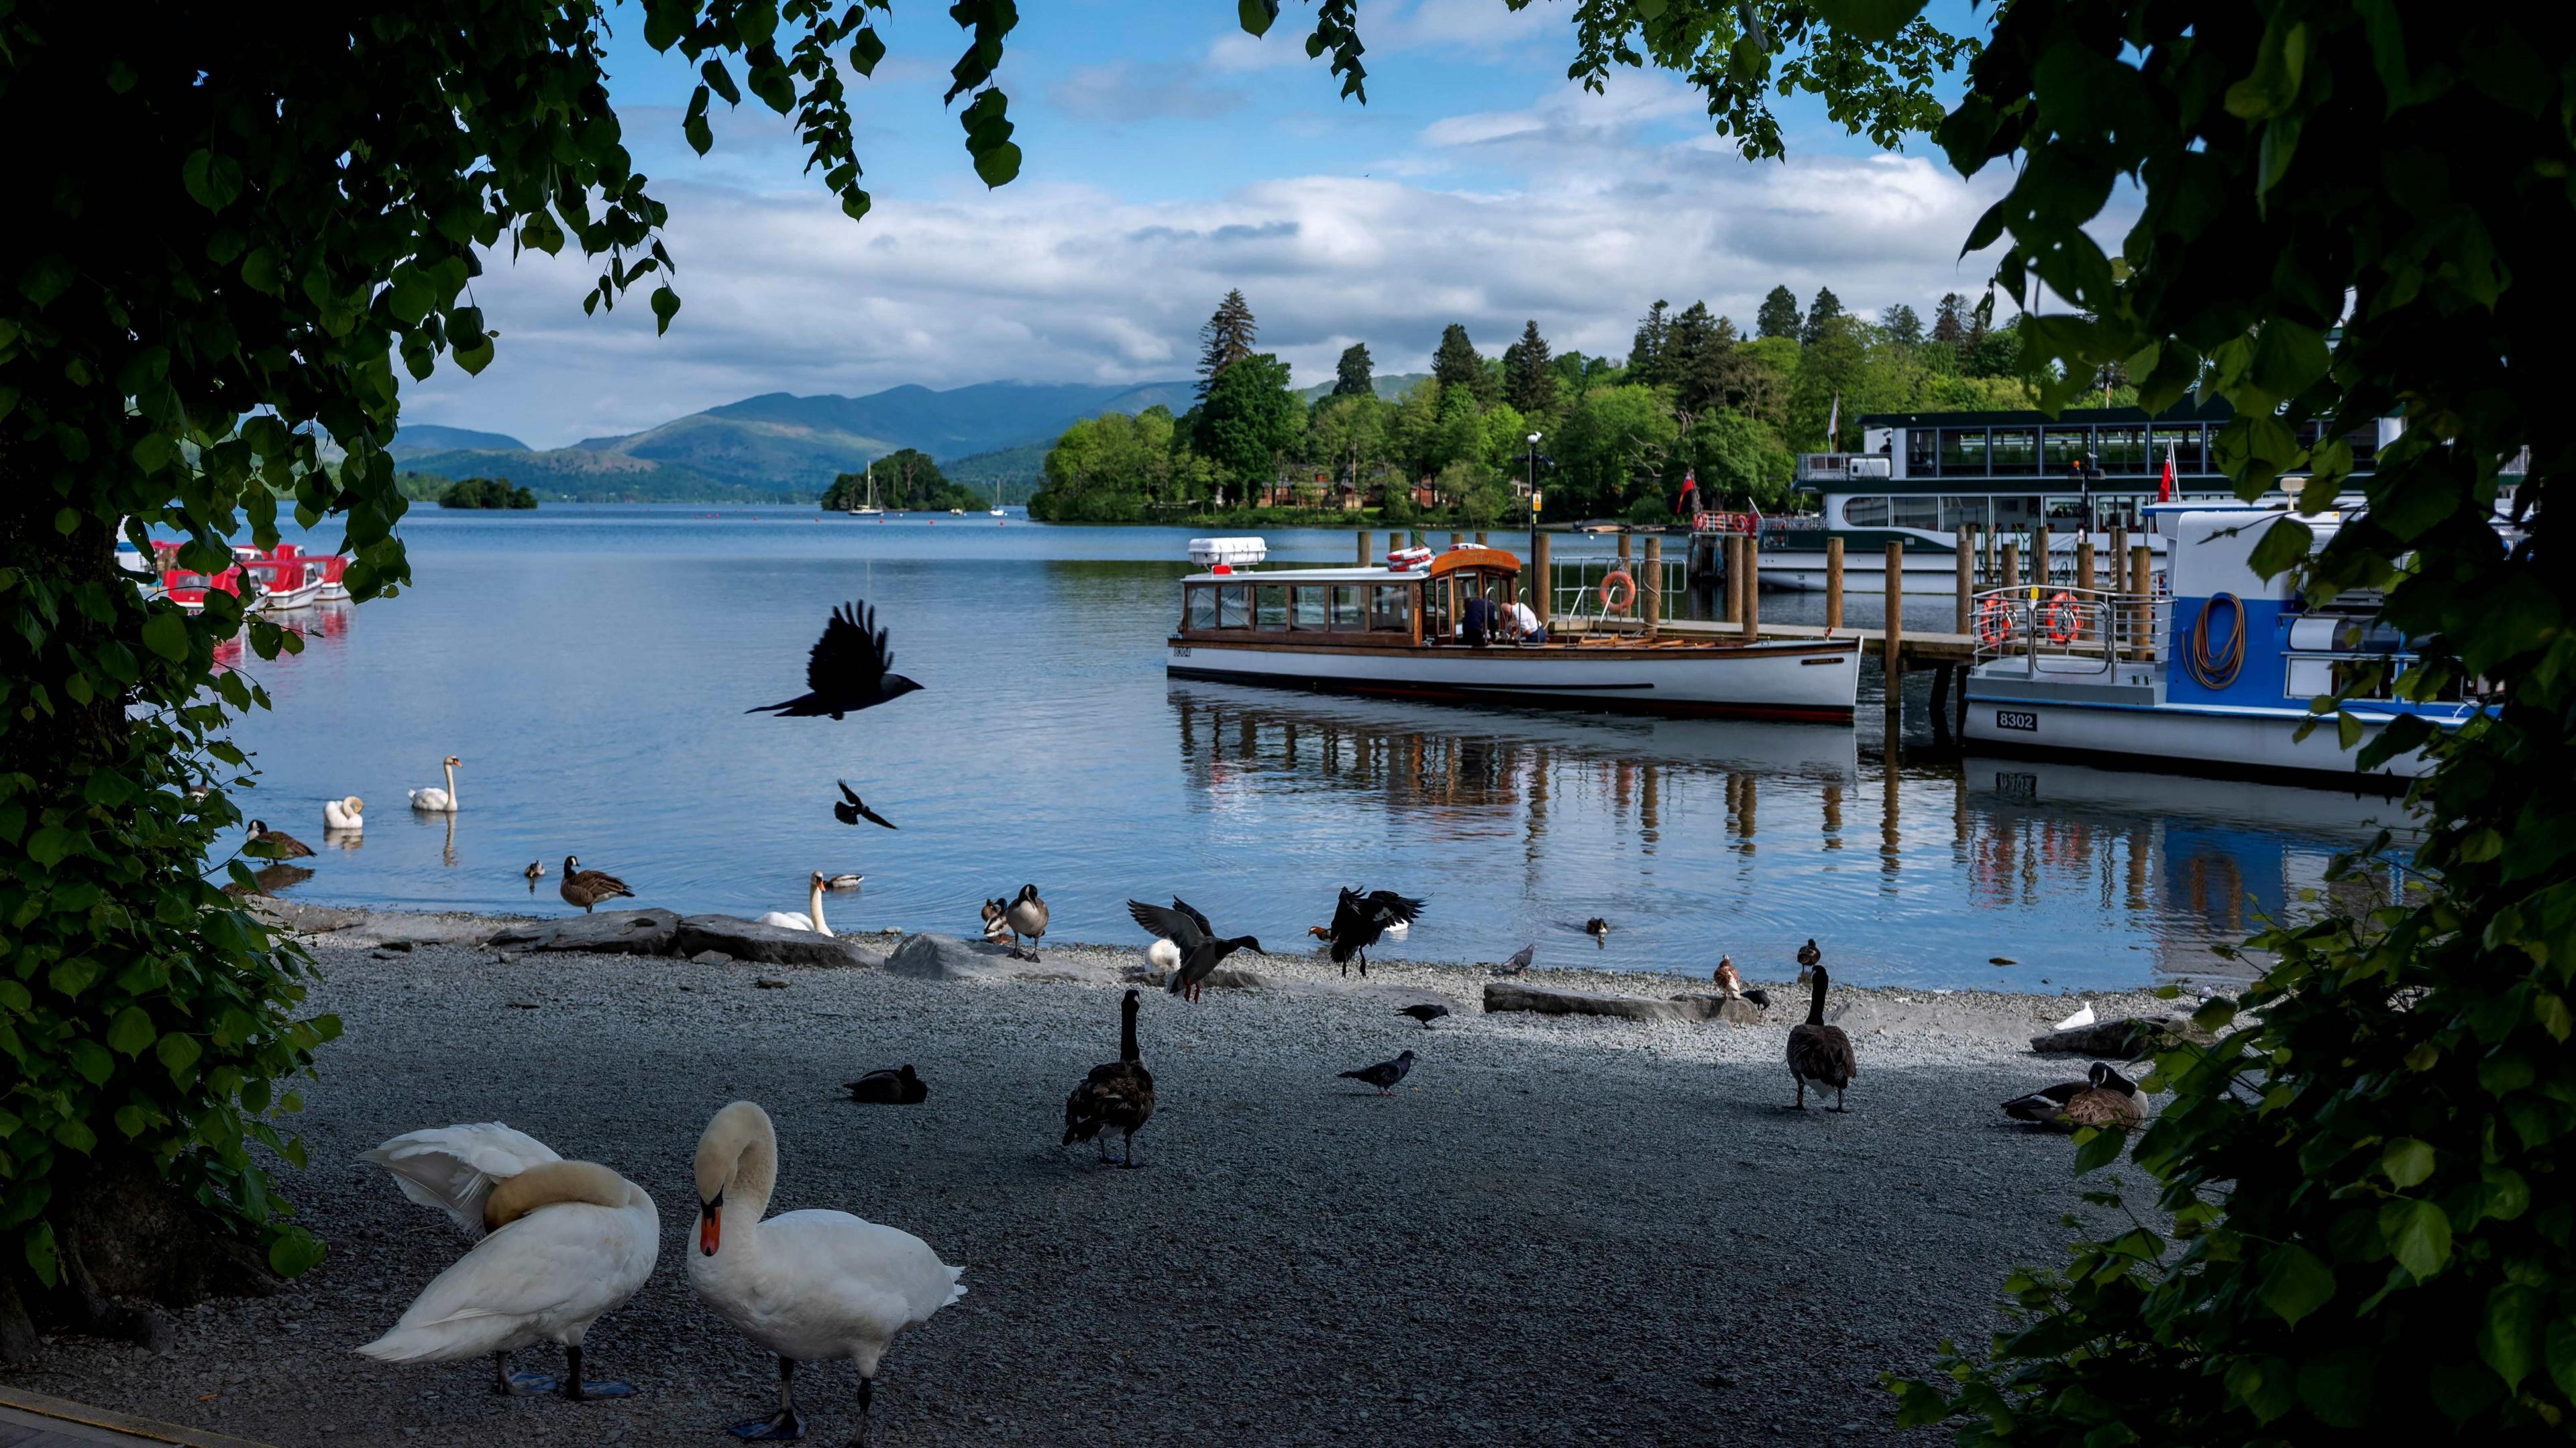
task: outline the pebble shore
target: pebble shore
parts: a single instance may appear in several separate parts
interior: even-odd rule
[[[1314,956],[1237,958],[1263,985],[1210,991],[1194,1006],[1149,989],[1138,1031],[1161,1101],[1128,1173],[1056,1146],[1065,1091],[1116,1047],[1118,992],[1141,950],[1058,945],[1010,979],[923,982],[876,971],[486,950],[497,919],[377,914],[309,941],[323,972],[311,1003],[344,1019],[298,1123],[314,1163],[282,1186],[331,1249],[321,1267],[267,1299],[214,1302],[180,1315],[166,1354],[67,1336],[0,1382],[273,1444],[724,1443],[723,1425],[771,1410],[774,1363],[693,1299],[682,1264],[693,1221],[690,1156],[707,1116],[737,1097],[766,1105],[782,1136],[777,1210],[833,1206],[916,1233],[965,1272],[969,1296],[896,1341],[878,1380],[873,1445],[1437,1442],[1868,1443],[1900,1441],[1878,1372],[1927,1368],[1938,1340],[1983,1341],[2011,1266],[2058,1262],[2079,1197],[2066,1140],[2006,1124],[1995,1104],[2083,1066],[2031,1054],[2026,1040],[2073,1007],[2062,997],[1867,989],[1867,961],[1839,961],[1833,1005],[1863,1064],[1846,1115],[1791,1112],[1782,1048],[1794,993],[1778,978],[1763,1025],[1482,1014],[1487,968],[1384,960],[1364,983]],[[355,1157],[405,1129],[499,1119],[636,1179],[661,1207],[665,1256],[644,1292],[591,1331],[588,1369],[635,1382],[639,1397],[581,1404],[490,1396],[487,1364],[393,1369],[355,1355],[467,1242]],[[798,1375],[812,1442],[840,1443],[855,1425],[855,1370],[833,1363]],[[909,1061],[932,1086],[920,1107],[861,1107],[842,1098],[839,1082]],[[1527,982],[1664,997],[1693,987],[1676,976],[1535,969]],[[1393,1100],[1334,1075],[1410,1047],[1420,1062]],[[2093,999],[2103,1016],[2171,1008],[2143,995]],[[1435,999],[1454,1012],[1426,1031],[1395,1008]],[[560,1355],[539,1347],[516,1365],[554,1371]]]

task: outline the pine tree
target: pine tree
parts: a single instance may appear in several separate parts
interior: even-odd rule
[[[1900,346],[1912,348],[1923,340],[1923,329],[1919,317],[1909,305],[1900,302],[1887,307],[1882,314],[1880,324],[1888,339]]]
[[[1374,396],[1373,361],[1364,343],[1356,343],[1345,349],[1339,358],[1332,396]]]
[[[1798,338],[1801,328],[1801,315],[1793,293],[1783,285],[1774,287],[1760,306],[1756,318],[1758,336],[1764,338],[1783,337]]]
[[[1668,302],[1659,298],[1638,325],[1627,362],[1628,381],[1642,385],[1652,385],[1660,380],[1669,328],[1667,316]]]
[[[1836,318],[1844,315],[1844,308],[1829,288],[1820,288],[1815,299],[1809,308],[1799,335],[1802,346],[1813,344],[1824,335],[1827,325]]]
[[[1558,393],[1558,380],[1552,367],[1550,348],[1532,320],[1528,321],[1521,339],[1506,350],[1504,358],[1504,399],[1528,419],[1554,410]]]
[[[1462,324],[1452,323],[1444,331],[1433,360],[1433,377],[1444,389],[1463,386],[1480,402],[1489,400],[1495,389],[1493,379]]]
[[[1965,316],[1967,305],[1959,293],[1945,293],[1937,305],[1935,317],[1930,333],[1930,340],[1956,348],[1965,342],[1967,335]]]
[[[1201,332],[1203,348],[1196,394],[1203,401],[1218,375],[1226,369],[1252,355],[1257,333],[1254,317],[1241,291],[1235,289],[1228,292]]]
[[[1671,323],[1666,338],[1663,366],[1658,381],[1673,386],[1675,415],[1685,430],[1717,397],[1725,354],[1733,349],[1733,337],[1720,338],[1716,321],[1703,302],[1695,301]]]

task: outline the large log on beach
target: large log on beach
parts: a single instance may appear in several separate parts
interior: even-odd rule
[[[524,952],[569,952],[615,954],[662,955],[671,953],[682,922],[674,912],[656,908],[600,911],[558,920],[538,921],[508,927],[491,937],[487,943],[494,949]]]
[[[671,952],[689,957],[710,949],[737,960],[777,965],[863,968],[884,966],[885,957],[844,938],[762,924],[737,917],[710,914],[686,917],[679,922]]]
[[[1564,1016],[1569,1015],[1595,1016],[1642,1021],[1671,1020],[1703,1021],[1721,1019],[1743,1024],[1759,1023],[1762,1014],[1751,1002],[1703,994],[1687,995],[1661,1000],[1493,981],[1485,986],[1484,1007],[1488,1013],[1515,1011]]]
[[[2032,1051],[2042,1054],[2070,1054],[2107,1058],[2136,1059],[2193,1040],[2206,1041],[2211,1038],[2182,1017],[2126,1017],[2082,1027],[2030,1037]]]

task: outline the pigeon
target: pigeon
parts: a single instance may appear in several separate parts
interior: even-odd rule
[[[907,1063],[896,1070],[881,1069],[867,1073],[857,1080],[845,1083],[845,1088],[853,1101],[871,1104],[902,1105],[921,1104],[929,1094],[927,1084],[919,1078],[913,1066]]]
[[[1824,1023],[1823,1015],[1829,980],[1827,969],[1820,962],[1811,968],[1812,984],[1811,1007],[1807,1020],[1791,1028],[1785,1053],[1798,1091],[1792,1109],[1804,1110],[1804,1093],[1811,1081],[1821,1091],[1829,1087],[1836,1092],[1836,1104],[1826,1110],[1839,1113],[1846,1109],[1842,1101],[1844,1091],[1857,1074],[1856,1056],[1848,1036],[1841,1028]]]
[[[888,672],[892,662],[886,629],[876,627],[873,607],[854,600],[836,609],[810,654],[807,672],[808,692],[778,704],[759,706],[745,712],[767,712],[784,717],[827,716],[836,720],[922,688],[914,679]]]
[[[1171,973],[1166,989],[1189,1000],[1198,1000],[1203,981],[1225,957],[1242,948],[1257,954],[1267,953],[1253,936],[1218,937],[1206,916],[1175,896],[1169,910],[1130,899],[1128,905],[1131,918],[1151,933],[1171,942],[1180,952],[1180,966]]]
[[[251,820],[249,824],[249,833],[241,849],[241,853],[262,859],[279,860],[309,857],[316,852],[285,832],[270,830],[261,820]]]
[[[1399,1009],[1398,1014],[1410,1017],[1419,1022],[1425,1030],[1430,1029],[1434,1020],[1452,1014],[1448,1007],[1436,1004],[1416,1004]]]
[[[1330,957],[1342,967],[1343,976],[1348,977],[1351,959],[1357,957],[1363,979],[1367,974],[1366,950],[1397,925],[1407,926],[1418,917],[1426,902],[1381,889],[1364,894],[1346,886],[1340,893],[1334,916],[1327,933],[1331,943]]]
[[[1536,946],[1533,941],[1495,967],[1495,975],[1500,976],[1518,975],[1526,971],[1534,961]]]
[[[1120,1060],[1095,1066],[1067,1098],[1061,1148],[1087,1138],[1097,1141],[1102,1161],[1107,1162],[1105,1130],[1116,1129],[1124,1135],[1124,1167],[1133,1169],[1133,1135],[1151,1119],[1155,1105],[1154,1080],[1141,1062],[1136,1030],[1141,994],[1132,988],[1123,995]]]
[[[1392,1095],[1394,1087],[1406,1077],[1415,1062],[1415,1053],[1408,1049],[1392,1060],[1357,1069],[1338,1073],[1339,1078],[1358,1080],[1377,1088],[1380,1095]]]
[[[882,827],[893,829],[897,827],[864,804],[860,796],[849,787],[845,781],[837,781],[845,802],[832,805],[833,813],[841,823],[854,826],[863,818]]]

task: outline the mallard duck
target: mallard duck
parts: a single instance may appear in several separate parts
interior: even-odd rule
[[[1094,1067],[1066,1099],[1065,1128],[1059,1147],[1086,1139],[1096,1140],[1102,1161],[1107,1162],[1105,1130],[1121,1130],[1124,1140],[1124,1167],[1133,1168],[1132,1135],[1150,1120],[1155,1106],[1154,1082],[1150,1073],[1141,1063],[1136,1030],[1141,993],[1129,988],[1122,997],[1120,1060]]]
[[[622,880],[605,872],[581,869],[577,856],[568,855],[563,863],[558,895],[567,903],[578,906],[590,914],[596,904],[618,897],[632,898],[633,893]]]
[[[1806,1021],[1792,1027],[1787,1041],[1786,1058],[1798,1090],[1793,1109],[1804,1110],[1804,1094],[1810,1081],[1821,1091],[1829,1087],[1836,1092],[1836,1104],[1826,1110],[1844,1112],[1843,1092],[1857,1075],[1856,1055],[1848,1036],[1838,1027],[1826,1024],[1823,1017],[1830,975],[1820,961],[1809,970],[1812,980],[1811,1008]]]
[[[2106,1063],[2096,1062],[2090,1067],[2086,1080],[2059,1083],[2002,1103],[2002,1110],[2013,1119],[2068,1132],[2086,1126],[2131,1129],[2143,1123],[2144,1109],[2137,1099],[2137,1085]]]
[[[1606,939],[1610,929],[1609,923],[1603,917],[1590,917],[1583,926],[1584,932],[1594,938],[1597,946],[1606,947]]]
[[[532,889],[535,883],[544,877],[547,872],[542,860],[530,861],[523,871],[524,878],[529,882]]]
[[[1356,958],[1363,978],[1367,975],[1366,951],[1388,933],[1399,933],[1397,926],[1407,927],[1418,917],[1426,902],[1383,889],[1364,893],[1347,886],[1341,890],[1327,937],[1331,942],[1330,956],[1347,978],[1351,962]]]
[[[1006,918],[1014,937],[1013,947],[1015,955],[1020,953],[1019,937],[1027,937],[1028,943],[1024,958],[1035,963],[1038,959],[1038,944],[1048,928],[1049,909],[1033,884],[1026,884],[1007,907]]]
[[[909,1105],[925,1102],[928,1092],[927,1084],[920,1079],[911,1064],[904,1064],[899,1069],[870,1071],[857,1080],[844,1084],[853,1101],[871,1104]]]
[[[262,820],[249,821],[249,831],[241,852],[261,859],[280,860],[310,857],[316,852],[283,831],[270,830]]]
[[[825,888],[832,891],[846,891],[859,888],[867,876],[860,873],[843,873],[826,877]]]

